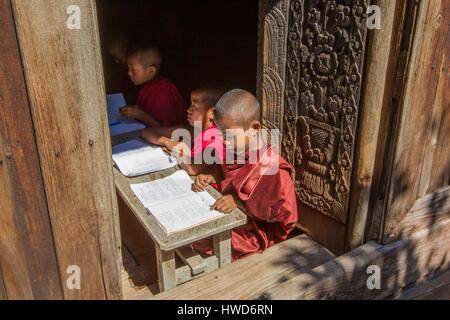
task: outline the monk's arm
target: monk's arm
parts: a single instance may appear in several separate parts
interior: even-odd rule
[[[191,176],[197,176],[200,174],[205,172],[205,170],[207,170],[208,165],[204,164],[191,164],[183,163],[179,166],[184,170]]]
[[[175,145],[179,142],[171,140],[172,133],[176,130],[184,127],[177,126],[179,127],[154,127],[143,130],[141,137],[148,142],[152,144],[166,147],[171,152]]]
[[[137,120],[138,120],[145,124],[146,126],[151,127],[160,127],[161,125],[160,123],[151,116],[145,112],[142,111],[137,118]]]

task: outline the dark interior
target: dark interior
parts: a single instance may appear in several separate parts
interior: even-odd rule
[[[107,93],[136,91],[127,75],[127,67],[116,64],[108,53],[108,47],[114,37],[123,32],[137,39],[142,39],[156,44],[161,48],[163,55],[163,67],[161,73],[172,80],[177,85],[188,103],[190,90],[196,86],[210,83],[228,88],[244,88],[254,93],[256,86],[258,18],[258,0],[229,0],[225,1],[205,0],[97,0],[98,15],[103,54],[105,81]]]

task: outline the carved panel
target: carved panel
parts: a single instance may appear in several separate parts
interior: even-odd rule
[[[263,116],[263,124],[266,128],[273,129],[279,129],[281,134],[283,127],[283,119],[285,87],[286,53],[288,22],[289,4],[290,0],[260,0],[259,4],[260,10],[259,34],[258,73],[258,98],[262,102]]]
[[[298,0],[291,0],[289,8],[285,101],[283,125],[282,153],[288,161],[296,167],[295,180],[297,193],[301,201],[316,210],[341,222],[346,223],[353,155],[357,123],[366,30],[366,16],[368,0],[312,0],[308,1]]]

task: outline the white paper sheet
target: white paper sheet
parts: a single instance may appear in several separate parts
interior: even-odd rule
[[[107,105],[108,119],[111,137],[134,131],[140,130],[146,128],[143,124],[134,120],[128,119],[120,115],[120,109],[126,105],[126,102],[122,93],[113,94],[107,95]]]
[[[206,191],[199,193],[192,191],[192,180],[185,171],[178,171],[166,178],[141,184],[131,185],[131,188],[141,202],[157,220],[162,227],[167,233],[171,233],[184,230],[222,216],[224,214],[209,208],[217,201]]]
[[[149,173],[163,170],[177,165],[177,160],[167,155],[166,155],[160,147],[150,146],[138,140],[131,140],[127,142],[113,147],[113,161],[122,174],[128,177],[133,177]]]

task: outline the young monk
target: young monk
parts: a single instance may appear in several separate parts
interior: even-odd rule
[[[170,152],[177,148],[177,152],[186,152],[187,156],[180,155],[183,160],[181,166],[190,176],[195,176],[206,170],[208,166],[208,162],[195,160],[200,156],[201,160],[207,156],[211,156],[212,161],[209,162],[211,164],[219,162],[223,163],[225,152],[225,148],[222,137],[215,124],[213,111],[215,106],[225,91],[221,87],[207,86],[196,88],[191,93],[191,105],[187,111],[187,119],[189,126],[160,127],[148,128],[143,131],[142,138],[153,144],[165,147]],[[193,136],[197,131],[200,132],[193,140],[189,142],[190,146],[184,145],[182,141],[172,140],[173,132],[178,129],[185,129],[189,132],[189,136]],[[198,126],[196,131],[194,126]]]
[[[137,105],[124,107],[121,111],[122,116],[138,120],[149,127],[182,125],[185,120],[185,102],[176,86],[169,80],[159,75],[162,63],[162,57],[158,48],[154,46],[136,46],[128,51],[127,61],[129,69],[129,76],[132,82],[137,86],[142,86],[137,99]]]
[[[227,153],[227,160],[223,168],[223,177],[213,174],[201,174],[195,180],[193,189],[198,192],[202,192],[210,184],[217,183],[223,178],[220,184],[221,190],[224,195],[210,208],[228,214],[240,204],[245,207],[248,217],[248,224],[232,231],[232,256],[234,260],[251,253],[261,252],[279,242],[286,240],[289,234],[296,227],[298,216],[295,190],[291,176],[292,167],[272,149],[259,139],[261,127],[260,118],[260,106],[256,98],[247,91],[235,89],[225,94],[217,104],[214,113],[215,123],[225,139],[225,144],[228,150],[235,155],[242,155],[242,161],[229,161],[229,153]],[[194,244],[195,249],[206,254],[212,254],[212,243],[209,239]]]

